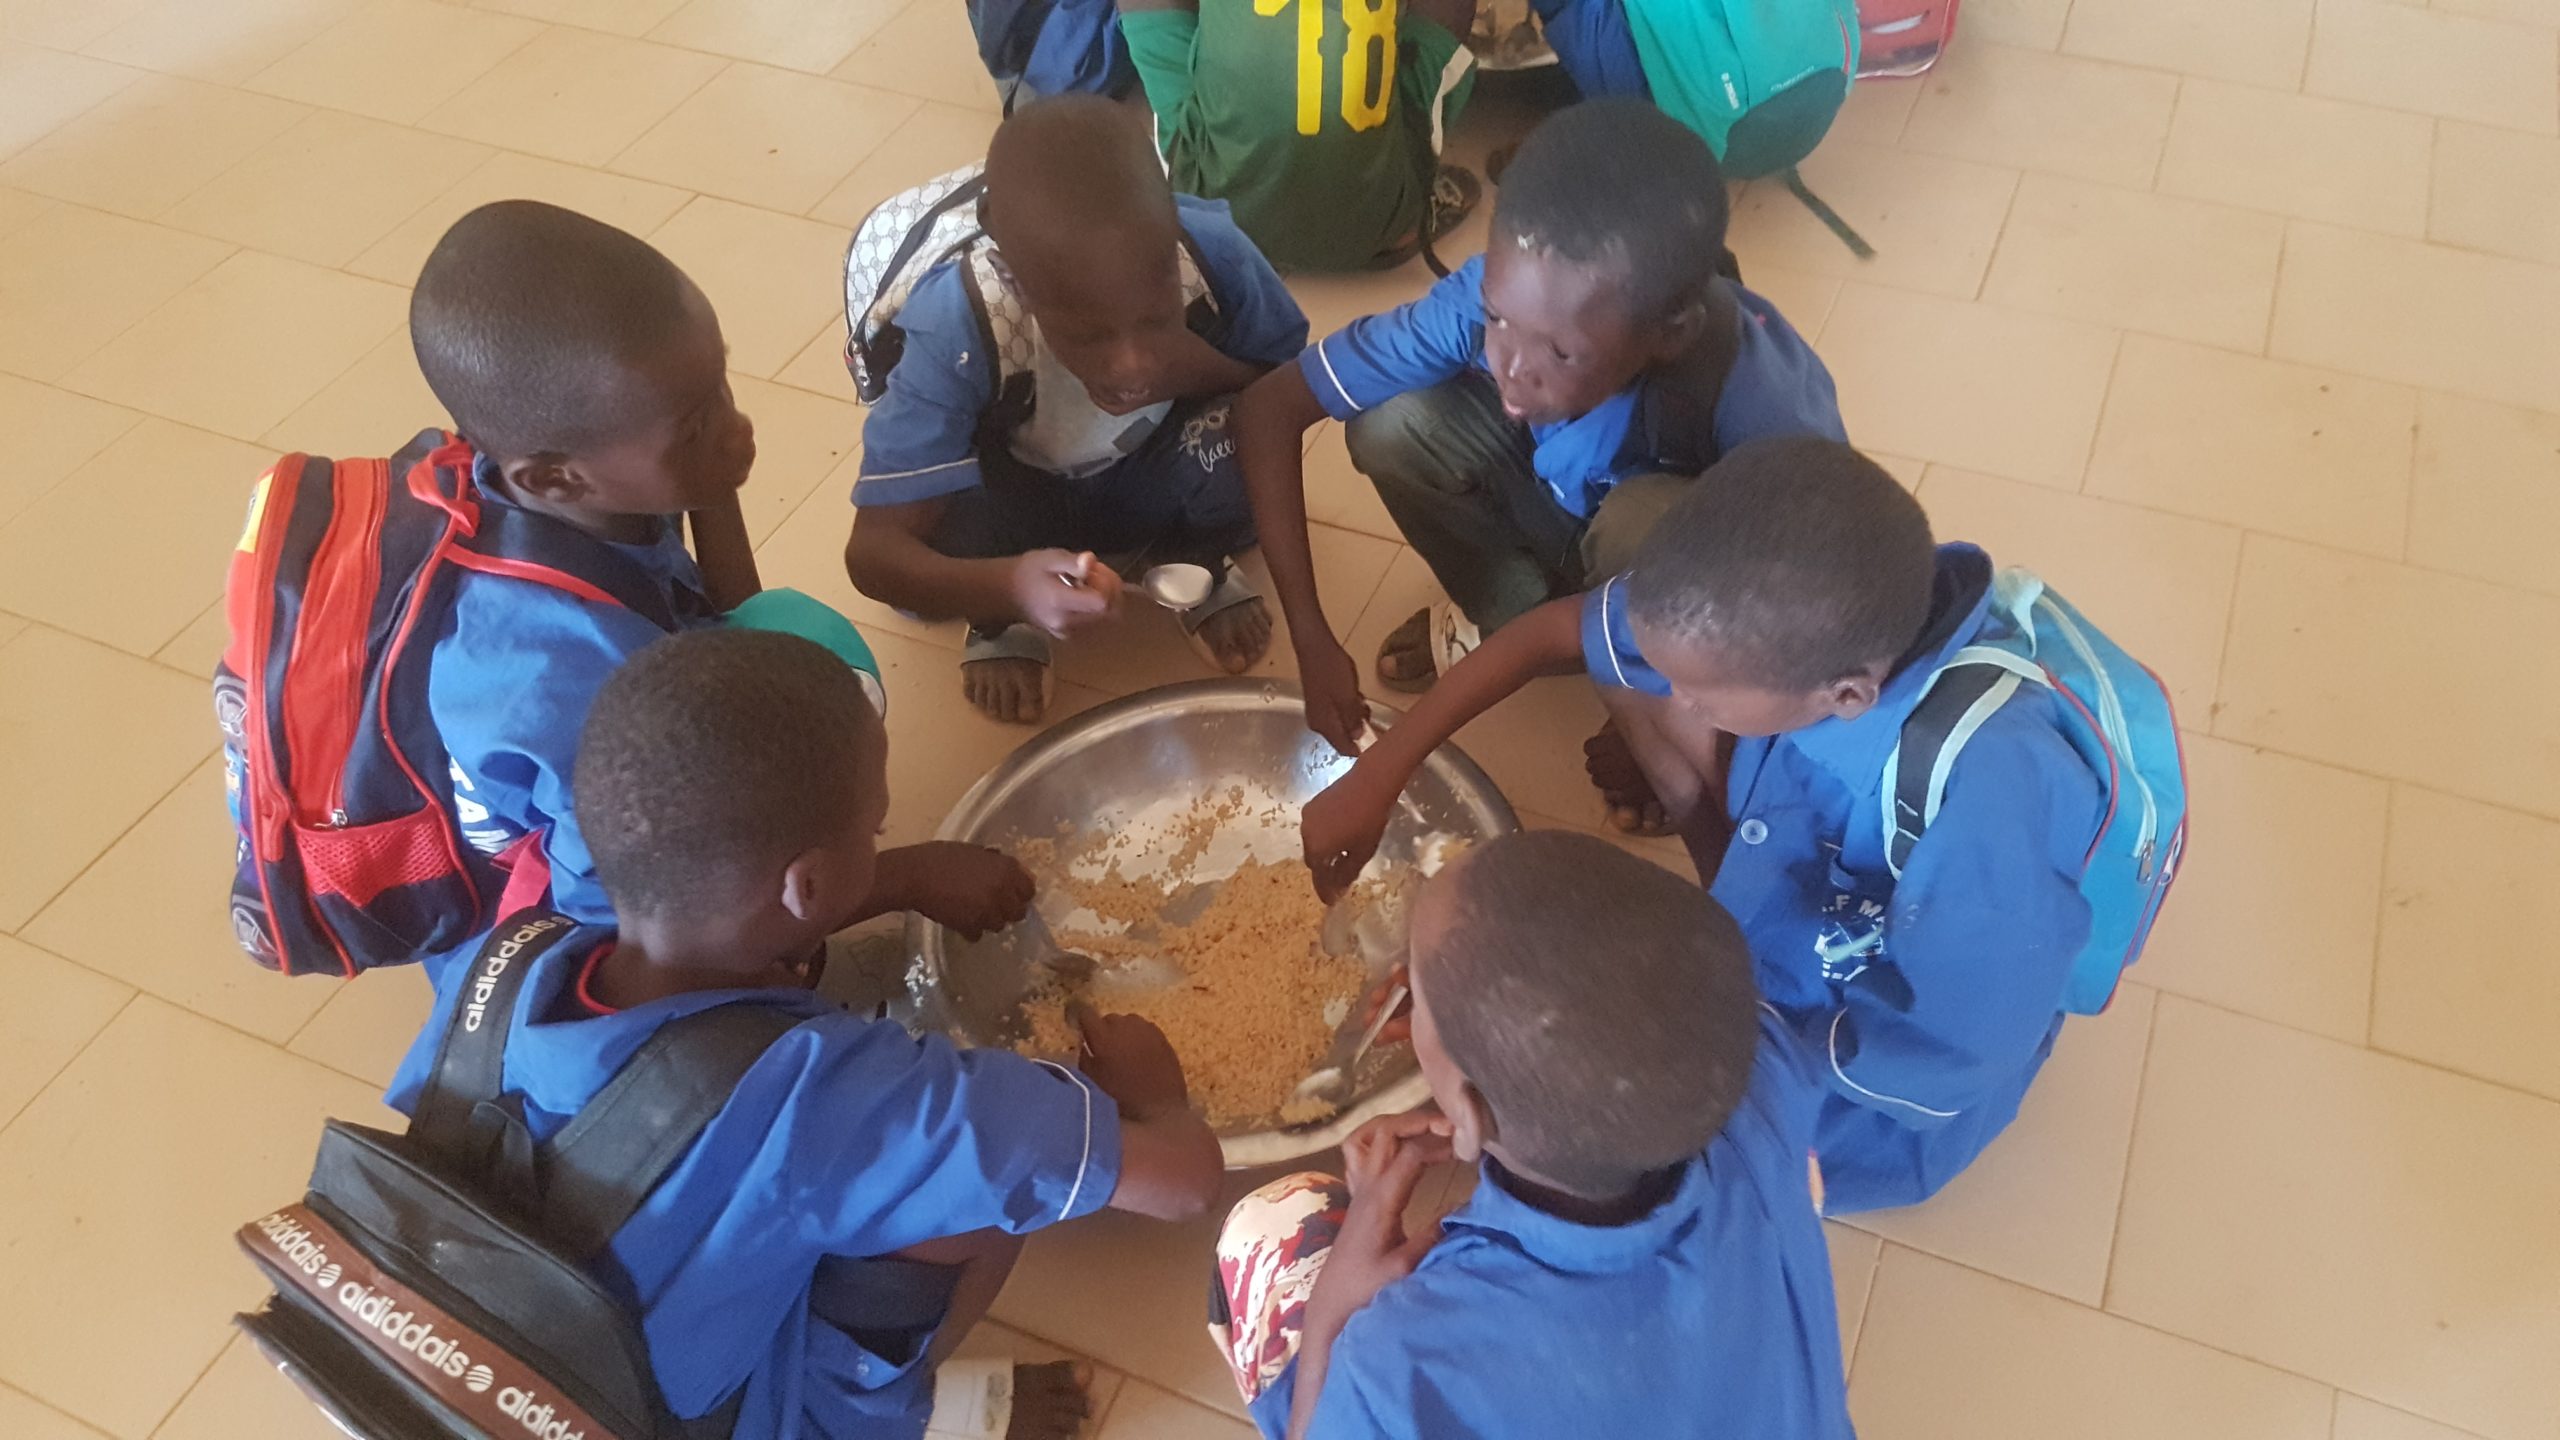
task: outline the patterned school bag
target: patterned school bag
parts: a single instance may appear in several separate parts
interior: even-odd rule
[[[2014,566],[2000,571],[1993,583],[1990,626],[1939,670],[1905,724],[1885,770],[1883,825],[1887,863],[1895,878],[1939,809],[1950,772],[1967,742],[1988,718],[2029,684],[2052,690],[2068,739],[2097,776],[2107,809],[2089,848],[2079,886],[2093,916],[2091,933],[2070,974],[2063,1007],[2071,1013],[2098,1014],[2112,998],[2122,971],[2137,959],[2182,861],[2188,811],[2183,752],[2169,696],[2161,682],[2036,576]]]
[[[985,189],[981,165],[970,165],[884,199],[857,225],[844,262],[848,342],[844,356],[860,401],[875,404],[886,391],[889,374],[903,354],[905,335],[897,316],[919,281],[947,261],[961,263],[991,352],[999,359],[999,395],[1026,400],[1037,330],[1003,273],[978,216]],[[1205,329],[1218,315],[1217,303],[1187,231],[1178,252],[1183,297],[1193,329]]]
[[[518,901],[541,893],[546,876],[538,847],[524,842],[492,862],[464,840],[448,757],[428,711],[428,668],[461,569],[489,572],[622,606],[672,632],[680,621],[668,598],[634,562],[556,518],[478,502],[468,442],[430,429],[391,459],[334,460],[288,454],[257,482],[225,588],[229,641],[213,685],[230,801],[238,831],[229,912],[236,939],[256,961],[288,974],[351,975],[458,947]]]

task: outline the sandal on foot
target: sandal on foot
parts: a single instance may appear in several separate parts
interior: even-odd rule
[[[1400,693],[1418,693],[1428,689],[1438,678],[1481,644],[1482,632],[1453,602],[1443,601],[1415,612],[1383,641],[1373,666],[1380,683]],[[1420,640],[1433,668],[1421,675],[1401,676],[1389,673],[1385,663],[1390,652],[1410,652]]]
[[[1055,682],[1052,641],[1046,633],[1026,623],[1017,622],[991,632],[973,624],[968,629],[963,648],[962,667],[964,671],[972,664],[1002,660],[1021,660],[1036,663],[1041,669],[1038,712],[1016,723],[1034,723],[1044,714],[1054,694]]]
[[[1191,649],[1208,665],[1221,673],[1242,673],[1229,671],[1223,661],[1201,633],[1202,627],[1213,617],[1236,606],[1262,599],[1250,580],[1233,561],[1223,562],[1217,583],[1205,600],[1177,614],[1178,623]],[[1262,657],[1257,655],[1245,668],[1259,662]]]

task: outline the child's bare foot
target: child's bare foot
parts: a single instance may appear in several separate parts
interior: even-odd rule
[[[1670,835],[1672,828],[1668,815],[1637,763],[1625,739],[1613,723],[1607,723],[1585,743],[1586,772],[1603,797],[1612,826],[1625,833],[1646,836]]]
[[[1035,724],[1045,712],[1054,680],[1047,637],[1031,627],[1017,624],[992,634],[973,626],[967,634],[961,668],[964,694],[974,707],[990,718],[1006,723]]]
[[[1229,606],[1206,618],[1194,633],[1195,640],[1215,666],[1229,674],[1241,674],[1260,661],[1268,652],[1273,635],[1273,624],[1266,602],[1258,597]]]
[[[1016,1364],[1013,1373],[1015,1396],[1006,1440],[1072,1440],[1081,1433],[1090,1413],[1089,1387],[1092,1379],[1091,1367],[1080,1362],[1062,1361],[1039,1364]]]

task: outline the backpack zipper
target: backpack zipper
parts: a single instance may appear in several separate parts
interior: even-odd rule
[[[2039,598],[2035,608],[2049,616],[2086,667],[2093,680],[2099,702],[2097,718],[2102,732],[2126,761],[2121,772],[2131,779],[2141,802],[2141,818],[2137,836],[2138,878],[2147,883],[2153,878],[2157,824],[2157,801],[2151,788],[2133,760],[2128,725],[2117,690],[2086,637],[2069,615],[2047,598]]]
[[[267,492],[259,508],[259,527],[251,545],[260,562],[256,573],[262,581],[252,602],[251,634],[258,637],[249,655],[256,661],[242,678],[248,691],[245,734],[250,784],[258,794],[251,807],[255,822],[254,847],[261,862],[272,863],[281,858],[290,803],[277,776],[272,728],[277,719],[269,709],[270,650],[273,643],[275,584],[269,562],[291,516],[299,487],[299,472],[288,481],[279,463],[262,482]]]
[[[386,504],[386,488],[368,466],[352,463],[333,474],[332,492],[337,508],[319,546],[296,626],[311,615],[331,613],[364,617],[323,650],[299,653],[288,665],[288,702],[296,690],[296,671],[330,700],[319,713],[288,716],[287,729],[297,755],[330,768],[326,799],[315,817],[335,828],[347,828],[346,763],[362,713],[361,692],[353,708],[340,708],[333,700],[351,683],[360,684],[375,592],[378,547]],[[353,483],[337,484],[353,468]]]

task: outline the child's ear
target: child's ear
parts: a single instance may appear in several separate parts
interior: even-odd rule
[[[806,851],[795,857],[782,873],[779,899],[784,909],[796,920],[807,923],[829,916],[831,908],[838,908],[826,882],[826,867],[819,851]]]
[[[1726,292],[1711,284],[1683,298],[1665,321],[1656,325],[1656,361],[1668,361],[1687,354],[1702,336],[1713,333],[1718,324],[1730,325],[1732,301]]]
[[[504,465],[503,472],[509,486],[521,493],[554,503],[582,501],[592,493],[592,483],[568,456],[545,452]]]
[[[1879,699],[1882,681],[1881,667],[1875,667],[1838,678],[1825,689],[1822,699],[1828,715],[1845,720],[1854,719],[1870,710]]]
[[[1463,1086],[1453,1105],[1444,1101],[1444,1112],[1452,1124],[1452,1157],[1461,1164],[1474,1165],[1479,1161],[1489,1145],[1498,1140],[1497,1126],[1489,1106],[1480,1092],[1471,1082]]]

